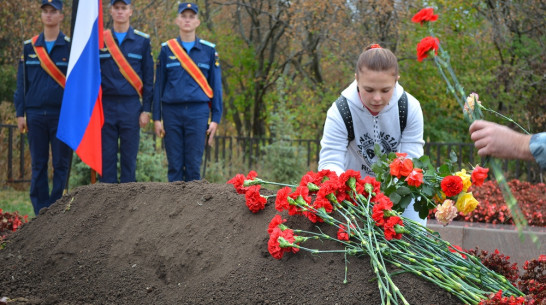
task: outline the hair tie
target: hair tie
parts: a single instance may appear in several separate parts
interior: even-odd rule
[[[369,49],[377,49],[375,48],[381,49],[382,47],[378,44],[374,44],[370,45]]]

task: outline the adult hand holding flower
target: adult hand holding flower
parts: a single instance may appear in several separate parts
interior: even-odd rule
[[[529,143],[532,135],[523,134],[515,131],[505,126],[494,123],[481,120],[477,120],[470,126],[469,131],[480,156],[490,156],[507,159],[535,160],[529,148]]]

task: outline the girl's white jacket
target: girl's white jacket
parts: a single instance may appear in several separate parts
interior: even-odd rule
[[[401,136],[400,131],[398,100],[405,90],[397,82],[390,103],[375,116],[361,103],[357,90],[356,80],[350,85],[341,93],[347,100],[352,115],[355,138],[347,147],[348,142],[347,138],[348,132],[342,117],[334,102],[327,113],[321,145],[318,170],[327,169],[334,171],[339,175],[348,169],[360,171],[362,177],[369,176],[374,176],[371,166],[377,159],[374,152],[374,147],[376,143],[380,145],[382,153],[399,152],[406,152],[410,158],[422,157],[424,144],[423,135],[423,116],[419,101],[407,92],[408,104],[407,124]]]

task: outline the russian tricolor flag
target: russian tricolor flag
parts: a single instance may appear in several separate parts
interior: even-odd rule
[[[68,67],[66,83],[58,126],[57,137],[73,149],[81,159],[85,163],[98,173],[102,175],[102,160],[101,129],[104,121],[102,107],[101,76],[100,71],[99,48],[103,47],[102,5],[100,0],[85,0],[79,1],[77,12]]]

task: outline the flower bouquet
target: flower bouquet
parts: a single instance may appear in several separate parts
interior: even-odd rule
[[[489,169],[476,165],[468,174],[465,169],[455,172],[454,167],[457,158],[453,152],[448,161],[438,168],[433,167],[428,156],[411,159],[404,153],[393,153],[381,155],[378,150],[376,154],[380,156],[377,162],[372,167],[377,179],[382,184],[381,191],[390,198],[393,203],[393,209],[402,213],[414,199],[414,209],[419,212],[420,218],[425,219],[434,208],[436,208],[436,219],[445,226],[451,222],[459,213],[466,214],[472,212],[479,203],[468,190],[473,184],[478,186],[482,185],[488,174]]]
[[[269,234],[268,251],[275,259],[282,259],[286,253],[296,253],[302,250],[315,254],[336,252],[344,255],[347,263],[347,256],[357,256],[368,255],[373,268],[383,304],[409,304],[392,279],[395,273],[387,269],[388,264],[399,269],[399,272],[410,272],[431,282],[455,295],[466,304],[477,304],[488,295],[502,290],[507,295],[520,297],[524,294],[517,289],[504,277],[488,269],[475,256],[465,255],[459,248],[440,238],[438,234],[415,222],[400,216],[390,198],[382,192],[382,183],[370,176],[362,178],[358,172],[349,170],[338,177],[335,173],[328,170],[323,170],[317,173],[311,171],[304,175],[298,186],[267,181],[259,178],[256,172],[252,171],[246,176],[239,174],[227,182],[234,185],[237,192],[245,195],[247,205],[254,214],[265,208],[269,197],[275,197],[275,210],[293,217],[303,217],[316,224],[317,231],[311,231],[287,227],[286,221],[281,214],[277,214],[270,222],[267,230]],[[310,240],[334,241],[337,246],[328,249],[305,248],[305,242]],[[259,188],[263,185],[283,186],[275,195],[265,196],[259,194]],[[333,235],[326,234],[324,226],[333,226],[337,234]],[[345,283],[347,280],[347,266],[345,272]]]

